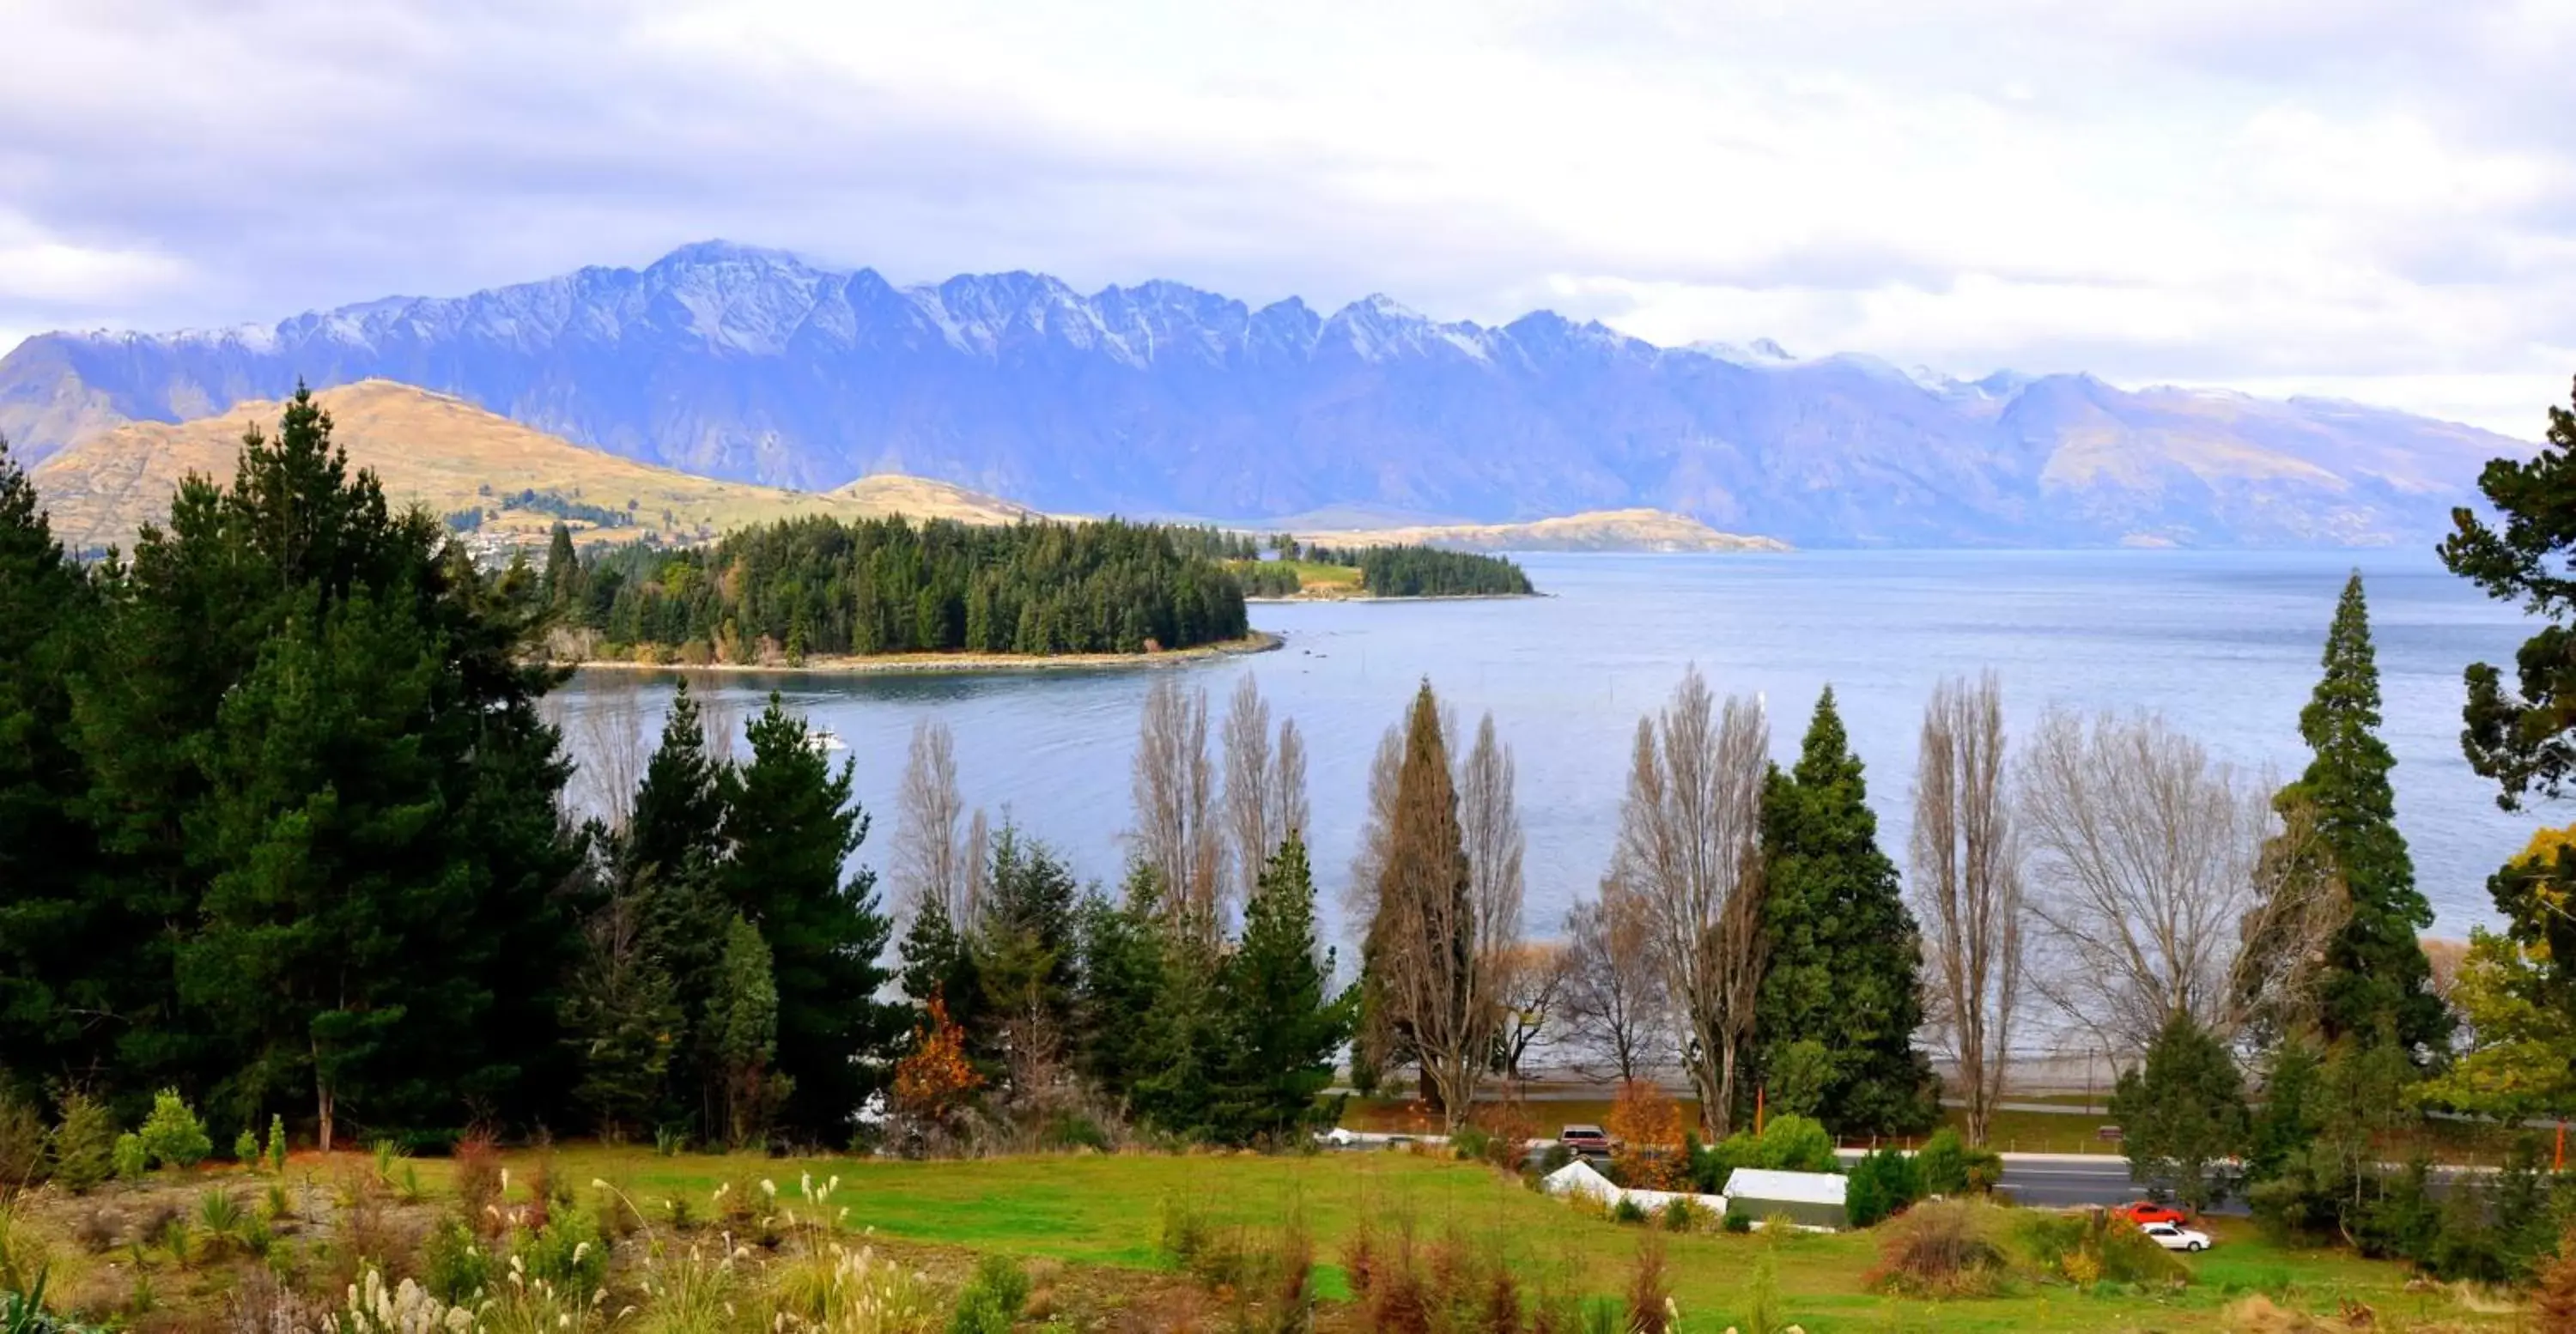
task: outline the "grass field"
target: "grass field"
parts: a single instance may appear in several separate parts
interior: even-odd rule
[[[1639,1239],[1639,1230],[1585,1217],[1488,1168],[1399,1152],[1273,1157],[1246,1154],[1076,1156],[926,1163],[845,1160],[802,1163],[649,1154],[588,1148],[565,1150],[560,1168],[579,1179],[603,1176],[648,1203],[673,1193],[704,1195],[726,1180],[839,1175],[851,1225],[900,1239],[1108,1266],[1160,1269],[1159,1227],[1167,1201],[1186,1201],[1217,1224],[1263,1229],[1299,1214],[1316,1236],[1325,1293],[1344,1290],[1334,1256],[1365,1215],[1387,1228],[1406,1218],[1426,1237],[1454,1230],[1502,1245],[1526,1275],[1559,1265],[1573,1286],[1605,1295],[1620,1290]],[[1867,1275],[1877,1262],[1877,1240],[1868,1234],[1796,1237],[1778,1245],[1778,1279],[1787,1312],[1814,1334],[1837,1330],[2003,1331],[2221,1329],[2219,1310],[2236,1298],[2260,1290],[2313,1309],[2333,1310],[2344,1299],[2367,1303],[2383,1318],[2477,1320],[2442,1293],[2407,1293],[2405,1269],[2336,1252],[2282,1250],[2234,1219],[2219,1221],[2219,1248],[2189,1260],[2197,1282],[2179,1295],[2088,1294],[2069,1287],[2032,1285],[2008,1298],[1942,1303],[1900,1301],[1868,1292]],[[1759,1236],[1685,1235],[1668,1237],[1675,1295],[1687,1330],[1715,1332],[1741,1320],[1751,1266],[1769,1241]]]
[[[1168,1211],[1184,1207],[1214,1228],[1266,1233],[1299,1218],[1316,1241],[1316,1293],[1329,1300],[1349,1295],[1339,1257],[1365,1219],[1382,1235],[1408,1228],[1425,1242],[1453,1236],[1508,1263],[1523,1285],[1608,1297],[1624,1289],[1645,1230],[1612,1222],[1535,1193],[1509,1174],[1424,1153],[1370,1152],[1281,1157],[1244,1153],[1075,1155],[930,1162],[655,1154],[649,1150],[575,1145],[507,1155],[515,1199],[541,1171],[594,1200],[593,1179],[607,1182],[664,1229],[676,1199],[703,1221],[719,1186],[746,1193],[773,1182],[783,1202],[798,1198],[800,1177],[839,1178],[830,1202],[848,1207],[840,1225],[933,1274],[962,1275],[977,1255],[1001,1254],[1058,1265],[1117,1309],[1121,1293],[1167,1292],[1181,1280],[1159,1244]],[[2371,1307],[2378,1328],[2513,1329],[2518,1316],[2491,1302],[2473,1310],[2442,1288],[2409,1291],[2405,1269],[2335,1251],[2287,1251],[2235,1220],[2214,1220],[2217,1249],[2185,1260],[2194,1282],[2181,1290],[2086,1289],[2025,1274],[2001,1297],[1951,1301],[1900,1300],[1871,1290],[1885,1232],[1824,1235],[1651,1234],[1666,1243],[1671,1289],[1687,1334],[1710,1334],[1745,1323],[1757,1268],[1767,1255],[1776,1275],[1778,1310],[1812,1334],[1851,1332],[2226,1331],[2228,1306],[2256,1292],[2303,1310],[2333,1312],[2348,1301]],[[266,1186],[232,1168],[110,1187],[88,1200],[57,1198],[18,1211],[63,1262],[64,1292],[114,1281],[123,1250],[83,1258],[71,1240],[80,1219],[103,1208],[129,1216],[222,1190],[255,1195]],[[154,1261],[166,1317],[221,1303],[234,1279],[211,1267]],[[425,1159],[402,1167],[424,1190],[404,1226],[418,1229],[452,1204],[449,1163]],[[285,1177],[310,1193],[373,1164],[345,1153],[335,1164],[300,1156]],[[1357,1329],[1347,1308],[1326,1307],[1316,1325],[1323,1334]]]

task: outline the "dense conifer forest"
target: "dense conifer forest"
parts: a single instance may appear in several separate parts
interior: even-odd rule
[[[1187,648],[1242,638],[1248,633],[1242,588],[1234,576],[1207,555],[1195,531],[1113,520],[1080,524],[1028,523],[1006,528],[895,518],[849,522],[817,517],[740,530],[700,550],[636,544],[577,558],[567,535],[558,534],[542,580],[546,595],[570,623],[596,632],[613,646],[654,646],[692,657],[748,662],[768,657],[958,651],[991,654],[1129,653]]]

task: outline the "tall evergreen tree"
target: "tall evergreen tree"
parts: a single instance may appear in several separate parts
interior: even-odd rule
[[[1079,960],[1076,1011],[1078,1072],[1110,1097],[1126,1100],[1153,1070],[1150,1020],[1165,985],[1165,961],[1155,872],[1141,862],[1130,867],[1128,891],[1121,902],[1096,892],[1085,897],[1076,915]]]
[[[775,693],[749,728],[750,761],[742,768],[724,826],[732,848],[723,879],[734,907],[757,924],[773,956],[777,996],[777,1071],[795,1085],[786,1107],[787,1124],[807,1134],[846,1134],[849,1121],[887,1079],[887,1062],[904,1035],[908,1016],[875,998],[890,974],[878,961],[892,930],[875,891],[873,870],[847,868],[865,839],[869,822],[853,796],[854,764],[833,772],[804,717],[788,713]]]
[[[300,1084],[326,1122],[344,1099],[380,1128],[528,1110],[516,1099],[558,1062],[552,982],[571,955],[571,918],[557,897],[579,854],[554,812],[567,768],[534,703],[555,677],[521,661],[532,622],[491,590],[424,511],[391,512],[372,474],[350,474],[327,417],[301,392],[284,410],[274,442],[250,432],[229,489],[191,478],[174,501],[169,530],[146,529],[132,564],[103,571],[104,625],[73,687],[92,815],[108,860],[93,902],[135,935],[86,966],[119,979],[104,989],[121,1080],[166,1080],[216,1095],[217,1111],[235,1115]]]
[[[2390,775],[2395,759],[2379,736],[2381,697],[2361,578],[2356,572],[2345,586],[2323,650],[2323,676],[2300,716],[2300,734],[2314,752],[2310,766],[2277,799],[2282,809],[2304,808],[2342,876],[2350,902],[2350,918],[2329,943],[2319,989],[2321,1020],[2327,1038],[2387,1034],[2409,1052],[2438,1053],[2448,1042],[2451,1024],[2443,1005],[2430,991],[2430,968],[2416,934],[2433,923],[2431,906],[2415,885],[2411,857],[2396,823]]]
[[[2133,1181],[2167,1188],[2187,1207],[2197,1212],[2224,1198],[2234,1184],[2227,1162],[2243,1154],[2248,1144],[2248,1116],[2242,1076],[2225,1044],[2183,1012],[2176,1012],[2149,1047],[2142,1066],[2123,1073],[2111,1098],[2110,1113],[2122,1128]]]
[[[1054,852],[1006,822],[990,847],[986,909],[976,940],[974,966],[981,984],[986,1042],[1007,1056],[1014,1094],[1027,1091],[1017,1084],[1051,1074],[1066,1056],[1074,1030],[1078,953],[1075,925],[1077,886],[1071,871]]]
[[[1794,769],[1771,768],[1765,787],[1762,818],[1764,869],[1763,927],[1768,941],[1768,964],[1757,1005],[1754,1054],[1759,1078],[1774,1109],[1813,1116],[1841,1135],[1917,1134],[1937,1120],[1936,1083],[1928,1059],[1911,1041],[1922,1022],[1917,925],[1902,896],[1898,869],[1876,844],[1876,820],[1867,803],[1864,776],[1828,687],[1820,696]]]
[[[2513,603],[2545,623],[2517,650],[2511,682],[2494,664],[2476,663],[2466,670],[2463,748],[2474,770],[2497,783],[2499,805],[2515,811],[2529,798],[2557,799],[2576,767],[2576,579],[2568,559],[2576,550],[2576,411],[2552,405],[2543,448],[2532,459],[2498,458],[2486,464],[2479,487],[2502,522],[2491,529],[2467,506],[2454,510],[2455,531],[2439,548],[2446,566],[2496,599]],[[2575,844],[2562,843],[2551,857],[2518,857],[2490,880],[2490,891],[2516,942],[2541,947],[2539,987],[2562,1009],[2576,1009],[2576,936],[2576,917],[2563,910],[2576,876]]]
[[[10,1073],[19,1078],[60,1077],[102,1055],[85,1040],[84,1013],[95,1013],[88,974],[107,942],[83,881],[96,869],[87,853],[94,839],[76,813],[84,778],[71,734],[71,695],[67,685],[74,649],[92,612],[87,582],[53,537],[33,487],[0,438],[0,1051],[11,1052]]]
[[[738,1148],[754,1145],[766,1136],[772,1114],[794,1091],[793,1077],[771,1068],[778,1049],[781,1002],[775,979],[772,953],[759,930],[739,916],[728,924],[718,971],[718,982],[706,1019],[723,1087],[727,1142]]]
[[[1317,1101],[1332,1080],[1334,1055],[1351,1033],[1354,1000],[1332,990],[1333,955],[1319,948],[1315,928],[1314,887],[1302,838],[1293,830],[1263,868],[1245,905],[1243,936],[1223,969],[1221,990],[1227,1041],[1216,1072],[1210,1122],[1221,1138],[1238,1143],[1291,1137],[1332,1113]]]

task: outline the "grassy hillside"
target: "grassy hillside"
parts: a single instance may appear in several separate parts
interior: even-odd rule
[[[397,503],[419,502],[440,515],[480,512],[478,533],[497,543],[541,540],[561,513],[601,511],[628,516],[622,527],[571,520],[582,540],[633,540],[649,534],[675,543],[703,541],[729,529],[810,513],[852,519],[893,515],[1004,524],[1032,514],[1023,507],[943,483],[902,476],[867,477],[830,493],[810,493],[700,478],[575,445],[452,398],[390,381],[372,380],[317,392],[355,466],[375,469]],[[273,431],[281,406],[276,402],[250,401],[208,417],[176,424],[128,423],[41,459],[32,474],[60,537],[78,549],[129,544],[140,523],[166,514],[171,492],[189,471],[230,480],[240,437],[250,425]],[[533,492],[533,504],[511,503]]]

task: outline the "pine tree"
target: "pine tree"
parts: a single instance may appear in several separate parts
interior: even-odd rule
[[[644,907],[633,894],[619,894],[601,907],[587,928],[587,951],[574,973],[563,1008],[565,1039],[575,1050],[579,1066],[574,1099],[589,1113],[602,1138],[613,1143],[654,1120],[663,1109],[675,1056],[681,1055],[687,1030],[675,985],[643,924]]]
[[[1150,1055],[1150,1017],[1165,985],[1165,965],[1154,872],[1141,863],[1131,867],[1128,892],[1122,903],[1097,892],[1087,895],[1075,915],[1079,958],[1076,1010],[1076,1064],[1078,1072],[1109,1097],[1125,1100],[1154,1068]]]
[[[2248,1136],[2248,1116],[2242,1077],[2225,1045],[2185,1013],[2177,1012],[2147,1050],[2143,1066],[2123,1073],[2111,1098],[2110,1113],[2122,1128],[2133,1181],[2162,1185],[2190,1210],[2199,1211],[2224,1198],[2231,1185],[2223,1164],[2246,1151]]]
[[[890,973],[878,963],[892,926],[880,905],[871,869],[846,870],[867,835],[868,819],[853,797],[854,763],[833,772],[805,719],[788,713],[775,693],[747,731],[752,756],[741,772],[724,825],[732,853],[723,873],[729,901],[757,925],[773,956],[778,1000],[777,1070],[795,1086],[786,1108],[787,1123],[806,1134],[846,1133],[850,1120],[884,1082],[884,1062],[901,1044],[909,1016],[875,998]]]
[[[2300,734],[2315,754],[2308,768],[2277,799],[2283,811],[2302,806],[2312,817],[2318,839],[2334,858],[2349,896],[2350,918],[2329,944],[2319,991],[2323,1027],[2327,1038],[2385,1033],[2410,1052],[2438,1054],[2448,1042],[2451,1024],[2442,1003],[2429,990],[2430,969],[2416,934],[2433,923],[2431,906],[2415,885],[2411,857],[2395,821],[2391,752],[2379,738],[2381,699],[2362,583],[2357,573],[2346,583],[2323,653],[2323,676],[2300,717]]]
[[[10,1052],[10,1075],[25,1079],[64,1074],[97,1055],[84,1038],[84,978],[102,922],[81,883],[96,868],[87,852],[95,840],[74,811],[84,782],[72,735],[72,698],[67,683],[75,645],[92,611],[87,582],[53,537],[33,487],[0,438],[0,1051]]]
[[[758,929],[737,916],[726,929],[717,985],[706,1015],[706,1027],[723,1081],[728,1142],[738,1148],[755,1145],[765,1137],[774,1110],[793,1093],[793,1076],[772,1071],[780,1030],[781,1000],[774,976],[772,953]]]
[[[994,839],[989,859],[987,908],[974,945],[974,964],[981,986],[985,1045],[1008,1054],[1013,1094],[1026,1093],[1029,1081],[1052,1078],[1073,1036],[1078,943],[1075,934],[1076,883],[1069,869],[1055,853],[1006,822]]]
[[[2439,548],[2446,566],[2498,600],[2513,603],[2545,622],[2517,651],[2511,681],[2495,664],[2475,663],[2466,670],[2463,749],[2474,771],[2497,782],[2499,805],[2515,811],[2532,795],[2555,800],[2576,768],[2576,614],[2576,577],[2567,561],[2576,548],[2576,411],[2552,405],[2543,448],[2532,459],[2496,458],[2487,464],[2478,484],[2502,523],[2492,530],[2467,506],[2454,510],[2455,532]],[[2490,891],[2516,942],[2539,948],[2540,987],[2562,1010],[2576,1010],[2576,972],[2559,961],[2576,960],[2576,916],[2562,910],[2576,876],[2576,840],[2546,858],[2519,857],[2490,880]]]
[[[1317,1100],[1332,1081],[1334,1054],[1351,1033],[1353,1001],[1332,991],[1333,955],[1319,948],[1315,928],[1314,890],[1306,850],[1293,830],[1264,867],[1245,905],[1242,940],[1224,966],[1221,989],[1227,1041],[1217,1070],[1210,1121],[1221,1137],[1236,1144],[1286,1138],[1333,1114]]]
[[[1852,1136],[1920,1133],[1937,1120],[1936,1081],[1911,1036],[1922,1023],[1917,925],[1903,899],[1897,866],[1879,849],[1863,776],[1828,687],[1821,695],[1793,770],[1770,770],[1763,799],[1764,926],[1769,952],[1754,1024],[1757,1074],[1775,1111],[1814,1116],[1838,1134]]]
[[[572,923],[554,893],[578,862],[578,848],[553,815],[567,769],[534,703],[554,677],[521,661],[533,624],[490,590],[424,511],[392,516],[372,474],[350,475],[325,415],[302,393],[285,410],[275,442],[248,436],[232,487],[184,486],[168,534],[146,530],[132,571],[110,571],[116,655],[84,681],[94,800],[116,803],[122,825],[108,840],[142,901],[202,925],[172,946],[171,971],[188,1025],[138,1065],[186,1058],[236,1116],[300,1085],[311,1092],[326,1135],[343,1100],[381,1127],[452,1121],[467,1103],[524,1114],[518,1098],[557,1070],[553,982],[572,955]],[[188,1028],[214,1041],[191,1049]]]
[[[584,595],[583,571],[569,531],[565,524],[558,522],[552,526],[548,555],[541,583],[541,595],[549,607],[559,612],[570,612],[578,606]]]

